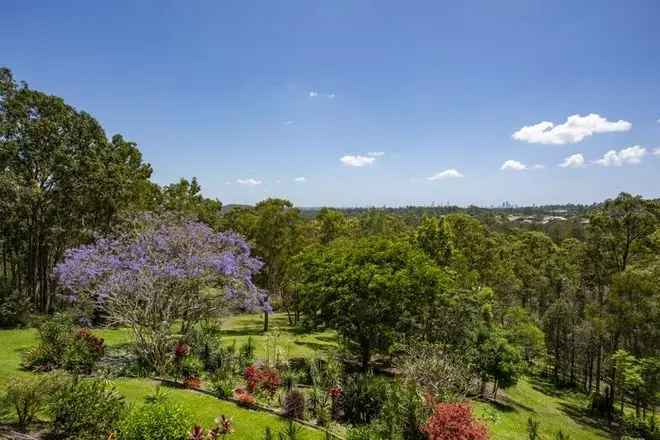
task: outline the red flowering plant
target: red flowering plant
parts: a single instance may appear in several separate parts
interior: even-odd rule
[[[476,420],[472,413],[471,406],[466,403],[439,403],[431,416],[427,421],[424,427],[424,431],[428,436],[428,440],[489,440],[489,435],[486,426]]]
[[[259,382],[259,370],[255,365],[251,365],[244,370],[244,378],[246,381],[247,390],[252,393],[255,391]]]
[[[256,406],[256,398],[248,391],[242,388],[237,388],[234,392],[234,397],[238,400],[238,404],[242,406],[250,408]]]
[[[251,365],[244,370],[244,377],[246,381],[246,387],[249,392],[253,393],[257,391],[261,391],[266,394],[269,399],[272,399],[281,385],[282,381],[278,372],[273,369]]]

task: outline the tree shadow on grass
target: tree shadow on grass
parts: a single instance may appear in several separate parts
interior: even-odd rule
[[[606,420],[594,417],[590,413],[587,409],[571,403],[564,402],[560,402],[559,407],[562,412],[579,424],[588,426],[595,430],[600,431],[601,435],[607,436],[611,432]]]
[[[222,330],[221,333],[222,336],[232,337],[249,336],[262,336],[265,334],[262,328],[243,328],[239,329],[230,329]]]
[[[316,351],[326,351],[330,350],[335,347],[330,344],[302,341],[297,340],[293,343],[300,346],[304,346]]]

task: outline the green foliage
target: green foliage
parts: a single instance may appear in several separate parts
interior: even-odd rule
[[[97,363],[105,353],[104,341],[98,338],[85,329],[82,329],[77,332],[71,338],[63,354],[62,361],[63,368],[70,372],[81,374],[89,374]]]
[[[73,378],[66,383],[53,395],[49,406],[49,410],[53,420],[53,426],[54,432],[58,438],[82,440],[95,440],[106,438],[114,430],[115,426],[125,412],[126,406],[123,398],[110,383],[100,379],[81,379]]]
[[[527,421],[527,427],[528,439],[531,440],[540,440],[539,428],[540,424],[537,420],[530,417]]]
[[[495,394],[498,387],[505,388],[509,387],[517,383],[521,367],[521,361],[519,349],[513,345],[507,340],[505,332],[496,327],[492,327],[486,334],[482,334],[479,342],[477,360],[482,381],[491,380],[495,383]]]
[[[68,316],[64,314],[55,314],[40,325],[38,329],[39,330],[40,342],[38,346],[27,353],[25,360],[25,365],[29,368],[44,368],[49,369],[61,365],[64,354],[71,341],[74,327],[72,319]]]
[[[304,252],[298,260],[300,271],[300,305],[308,324],[315,326],[326,326],[337,330],[346,342],[348,349],[360,356],[363,368],[367,368],[372,354],[377,352],[386,353],[397,338],[410,332],[426,330],[420,324],[426,322],[431,327],[432,319],[439,318],[439,314],[449,310],[441,306],[448,302],[447,293],[451,286],[451,278],[420,250],[403,241],[393,241],[379,236],[357,240],[336,240],[326,247],[315,247]]]
[[[184,440],[188,439],[188,433],[191,427],[191,418],[188,412],[179,405],[169,402],[169,399],[161,397],[154,401],[148,401],[143,405],[133,409],[119,424],[118,440]]]
[[[362,374],[350,376],[346,379],[343,389],[342,402],[344,414],[344,420],[348,423],[356,425],[363,425],[369,423],[378,417],[388,394],[388,386],[386,380],[382,378],[376,377],[371,373],[366,373]]]
[[[278,440],[302,440],[302,428],[298,425],[291,421],[278,433]]]
[[[60,377],[56,375],[43,375],[41,376],[19,377],[12,378],[7,384],[5,391],[0,397],[0,410],[6,415],[16,418],[18,427],[24,429],[36,420],[38,415],[43,412],[52,394],[57,391],[61,383]]]

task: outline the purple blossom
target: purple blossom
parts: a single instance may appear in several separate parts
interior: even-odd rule
[[[148,216],[137,231],[125,232],[114,238],[99,238],[93,244],[85,245],[66,251],[64,260],[55,267],[55,276],[65,291],[65,295],[73,300],[82,295],[93,298],[101,308],[110,299],[124,295],[128,295],[140,289],[183,289],[213,287],[224,289],[223,298],[234,305],[249,310],[261,310],[270,311],[271,307],[266,295],[258,290],[252,281],[252,277],[264,264],[250,254],[250,247],[241,236],[233,232],[217,233],[205,224],[190,221],[184,222],[164,222],[156,217]]]

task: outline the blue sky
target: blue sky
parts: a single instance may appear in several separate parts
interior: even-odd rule
[[[0,11],[0,62],[33,87],[63,97],[69,103],[96,116],[109,134],[120,133],[139,144],[146,160],[153,165],[155,181],[162,184],[197,175],[206,194],[227,203],[252,203],[269,196],[285,197],[302,206],[397,205],[443,203],[491,205],[507,200],[517,203],[594,202],[624,191],[660,197],[660,130],[660,1],[480,2],[309,1],[33,1],[5,0]]]

